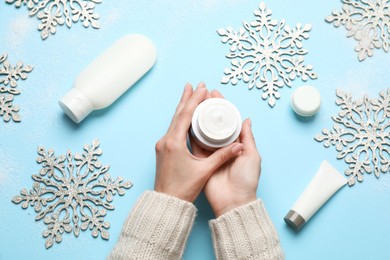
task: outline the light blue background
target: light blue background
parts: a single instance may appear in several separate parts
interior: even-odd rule
[[[336,152],[333,148],[327,149],[312,139],[323,127],[330,128],[333,124],[330,117],[339,111],[335,103],[335,88],[354,93],[355,98],[361,98],[365,93],[376,98],[380,90],[389,88],[390,55],[376,49],[374,57],[358,63],[354,39],[346,39],[344,27],[337,29],[323,21],[334,9],[341,9],[341,1],[308,1],[266,1],[267,5],[273,12],[273,19],[285,19],[289,25],[312,23],[311,38],[304,42],[304,48],[309,50],[305,63],[313,65],[319,79],[307,82],[318,88],[323,98],[322,108],[314,119],[307,121],[298,119],[291,110],[289,100],[293,90],[285,87],[280,92],[282,97],[272,110],[261,98],[261,91],[254,89],[249,91],[246,84],[241,82],[236,86],[219,84],[224,68],[230,65],[225,56],[229,47],[221,43],[216,29],[231,26],[238,30],[244,20],[251,20],[260,1],[238,0],[158,0],[138,1],[120,0],[110,1],[106,0],[95,8],[100,15],[101,30],[84,29],[81,24],[73,24],[71,31],[64,26],[58,28],[57,34],[42,42],[36,28],[39,22],[37,18],[28,18],[26,8],[18,9],[0,2],[0,52],[8,52],[11,64],[19,60],[35,66],[27,81],[18,83],[23,93],[15,98],[15,103],[21,106],[22,123],[0,123],[0,259],[104,259],[115,244],[124,221],[133,204],[143,191],[153,188],[155,167],[154,143],[165,133],[185,83],[190,82],[194,84],[203,81],[211,88],[216,88],[238,107],[244,118],[249,117],[253,120],[253,129],[263,160],[258,196],[262,198],[279,234],[287,259],[390,259],[389,245],[390,231],[390,175],[382,175],[379,180],[372,175],[366,175],[363,183],[343,188],[310,221],[300,233],[295,233],[285,225],[283,218],[318,168],[322,160],[327,159],[341,172],[348,167],[345,163],[336,159]],[[30,188],[32,184],[31,174],[37,173],[41,167],[35,162],[37,146],[53,147],[59,155],[70,149],[80,152],[83,145],[99,137],[103,151],[102,162],[111,165],[112,176],[121,175],[135,183],[124,197],[114,197],[115,211],[110,211],[106,218],[111,224],[109,241],[91,238],[90,232],[82,232],[77,239],[71,234],[63,235],[63,242],[46,251],[41,233],[45,229],[42,220],[36,223],[34,209],[23,210],[10,199],[24,187]],[[158,51],[158,61],[153,70],[108,109],[94,113],[79,125],[74,124],[62,112],[56,102],[71,88],[74,79],[85,66],[121,36],[131,33],[141,33],[150,37],[156,44]],[[183,259],[213,259],[214,255],[207,221],[214,217],[205,198],[201,196],[196,202],[199,212]],[[292,82],[294,88],[304,84],[298,79]]]

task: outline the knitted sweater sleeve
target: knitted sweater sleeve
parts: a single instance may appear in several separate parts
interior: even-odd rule
[[[164,194],[152,191],[146,191],[138,200],[126,220],[123,227],[118,241],[108,258],[109,259],[151,259],[156,260],[177,259],[181,259],[186,243],[188,237],[193,225],[197,210],[193,204]]]
[[[285,259],[282,251],[277,233],[267,213],[261,200],[255,201],[234,209],[222,215],[218,218],[209,222],[210,230],[211,228],[214,247],[217,260],[244,259]]]

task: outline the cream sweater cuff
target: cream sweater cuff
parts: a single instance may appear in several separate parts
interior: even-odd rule
[[[218,260],[223,259],[285,259],[282,251],[277,233],[265,209],[261,200],[257,200],[250,203],[232,210],[222,215],[218,218],[209,222],[209,225],[211,230],[215,253]]]
[[[146,191],[138,200],[129,215],[122,229],[119,240],[108,258],[111,259],[181,259],[186,243],[188,237],[193,225],[197,210],[193,204],[168,195],[152,191]]]

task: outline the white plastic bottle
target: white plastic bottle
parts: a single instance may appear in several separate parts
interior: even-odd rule
[[[90,64],[80,73],[74,82],[73,88],[59,101],[59,104],[64,111],[74,122],[79,123],[89,114],[94,110],[102,109],[110,105],[117,99],[147,72],[152,68],[156,60],[157,54],[156,49],[152,41],[143,35],[136,34],[132,34],[123,37],[116,42]]]
[[[230,102],[221,98],[211,98],[201,102],[195,110],[192,118],[191,133],[197,143],[204,149],[212,151],[228,145],[235,141],[238,137],[241,131],[242,124],[241,120],[241,116],[237,108]]]

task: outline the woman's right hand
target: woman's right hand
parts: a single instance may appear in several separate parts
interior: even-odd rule
[[[240,154],[240,155],[232,159],[217,169],[207,182],[204,189],[205,194],[211,206],[216,217],[218,217],[230,210],[256,200],[256,193],[261,171],[261,158],[257,150],[251,127],[251,122],[249,118],[243,122],[241,133],[237,141],[243,144],[243,149]],[[211,153],[203,149],[193,140],[191,140],[191,144],[194,155],[198,157],[207,157]],[[211,97],[224,98],[218,91],[214,90],[211,94]]]

